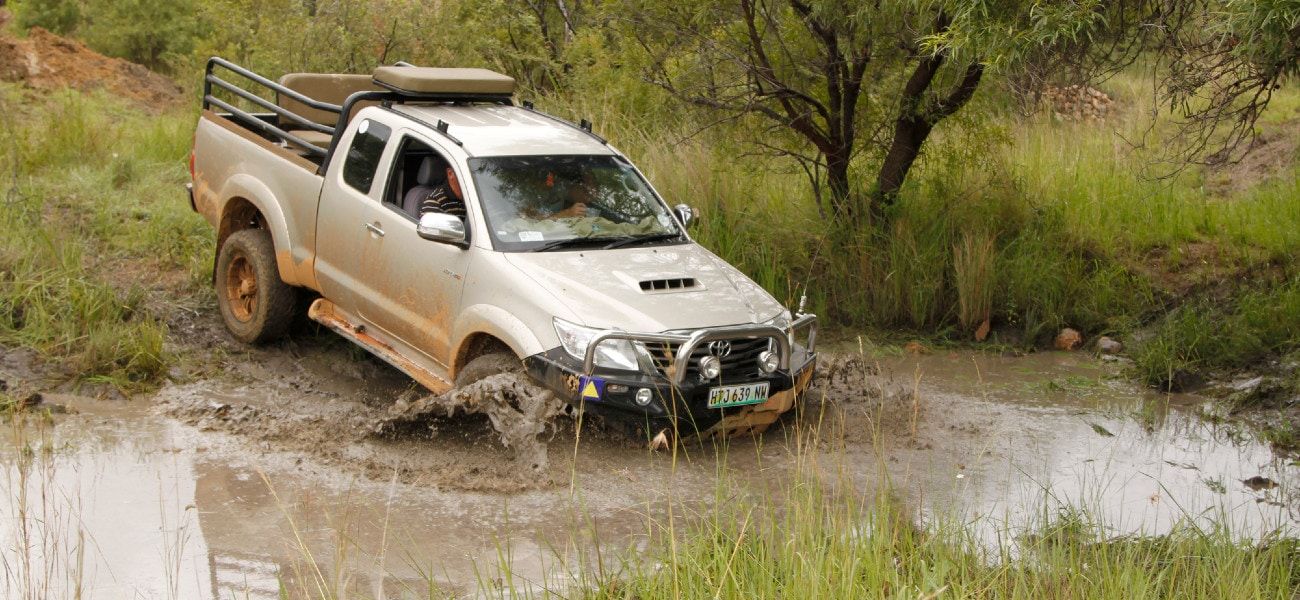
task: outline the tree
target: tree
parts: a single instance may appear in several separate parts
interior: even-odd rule
[[[193,0],[92,0],[86,7],[87,26],[85,36],[89,45],[102,52],[138,63],[155,70],[165,70],[168,59],[188,54],[192,50],[199,35],[200,24],[195,15],[196,9]]]
[[[1099,81],[1147,55],[1156,58],[1161,76],[1157,96],[1180,121],[1172,148],[1179,163],[1225,161],[1247,149],[1257,119],[1281,78],[1295,74],[1300,60],[1300,5],[1294,0],[1077,0],[1057,3],[1022,0],[742,0],[670,2],[659,0],[627,0],[631,35],[649,58],[648,79],[685,101],[739,118],[756,115],[772,124],[756,144],[803,164],[820,204],[823,176],[834,214],[855,227],[869,214],[881,223],[936,126],[966,105],[989,77],[1008,78],[1033,72],[1032,84]],[[875,168],[874,184],[866,194],[853,185],[851,170],[863,154]]]
[[[1029,64],[1052,64],[1056,79],[1096,83],[1143,58],[1157,75],[1155,94],[1157,105],[1173,118],[1174,134],[1164,137],[1152,127],[1147,136],[1156,136],[1173,173],[1189,164],[1218,164],[1238,160],[1251,149],[1257,130],[1256,123],[1282,79],[1300,74],[1300,3],[1295,0],[1092,0],[1034,6],[1034,10],[998,11],[1005,4],[997,0],[973,0],[955,6],[955,23],[946,34],[926,41],[931,48],[996,57],[999,72],[1009,75]]]
[[[793,158],[803,166],[820,202],[823,177],[833,214],[855,225],[870,213],[882,217],[936,124],[961,109],[970,100],[984,75],[981,60],[954,60],[945,49],[928,50],[920,44],[925,37],[944,33],[951,21],[942,5],[920,2],[797,0],[730,0],[663,5],[650,1],[636,2],[631,33],[651,58],[650,80],[687,102],[739,116],[758,115],[774,125],[758,143],[774,153]],[[850,167],[864,151],[880,160],[876,186],[868,195],[852,186]]]

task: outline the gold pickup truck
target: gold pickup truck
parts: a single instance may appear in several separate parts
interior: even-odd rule
[[[738,270],[692,240],[687,230],[695,214],[684,204],[671,209],[634,165],[583,122],[574,124],[514,102],[514,79],[488,70],[384,66],[369,75],[291,74],[274,81],[218,57],[207,63],[203,106],[191,158],[190,203],[216,230],[215,286],[223,319],[233,337],[253,344],[283,335],[302,293],[316,296],[308,315],[402,370],[436,394],[521,364],[528,375],[575,406],[652,431],[672,427],[693,432],[761,430],[793,406],[815,368],[815,316],[792,313]]]

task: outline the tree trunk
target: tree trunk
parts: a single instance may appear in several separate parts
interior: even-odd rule
[[[849,166],[849,152],[835,152],[827,155],[827,182],[830,193],[830,203],[833,213],[837,220],[849,224],[856,224],[858,211],[854,205],[851,196]]]
[[[910,169],[918,156],[925,141],[934,127],[922,117],[914,116],[901,116],[896,122],[895,135],[878,174],[877,184],[872,204],[872,215],[879,218],[884,216],[884,210],[892,204]]]

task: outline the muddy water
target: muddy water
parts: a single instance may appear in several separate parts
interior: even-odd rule
[[[380,364],[335,347],[263,350],[231,362],[224,374],[168,387],[155,397],[116,402],[69,396],[46,397],[72,412],[6,435],[2,453],[7,501],[0,507],[9,597],[23,590],[82,591],[85,597],[200,598],[275,598],[283,588],[293,593],[345,589],[366,597],[411,597],[437,593],[471,594],[569,585],[563,574],[645,549],[647,520],[665,520],[669,508],[711,504],[720,472],[756,489],[790,481],[796,466],[790,428],[771,431],[759,441],[737,440],[723,453],[694,446],[676,457],[652,453],[597,428],[577,435],[568,421],[548,432],[550,462],[542,473],[518,465],[482,417],[439,420],[394,432],[376,432],[396,398],[410,398],[410,383]],[[1204,522],[1218,511],[1247,535],[1300,527],[1300,470],[1241,431],[1207,425],[1197,415],[1202,399],[1149,394],[1116,377],[1116,368],[1082,355],[1047,353],[1017,359],[963,353],[849,362],[827,386],[825,402],[811,401],[806,417],[820,417],[822,465],[841,464],[858,491],[866,494],[886,478],[926,519],[966,518],[989,540],[1059,502],[1087,507],[1119,532],[1161,532],[1181,517]]]

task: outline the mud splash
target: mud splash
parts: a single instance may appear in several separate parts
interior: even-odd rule
[[[323,338],[301,345],[290,342],[279,348],[248,349],[219,376],[165,387],[155,398],[158,412],[204,431],[229,433],[258,443],[263,450],[295,453],[354,474],[382,480],[395,476],[403,483],[469,491],[515,492],[553,486],[564,480],[564,467],[550,461],[547,447],[551,437],[569,425],[562,419],[563,405],[546,391],[515,375],[494,376],[460,390],[433,396],[382,362],[352,351],[344,342]]]
[[[556,418],[569,413],[567,405],[547,389],[535,384],[527,376],[517,373],[505,373],[492,376],[441,395],[427,395],[410,402],[400,398],[388,412],[388,417],[377,424],[376,430],[381,432],[392,431],[396,426],[428,421],[430,416],[455,417],[457,413],[486,415],[506,448],[512,449],[515,454],[514,461],[519,466],[535,472],[545,471],[549,463],[546,444],[541,438],[549,431],[554,432]],[[435,436],[439,426],[435,422],[428,425]]]

